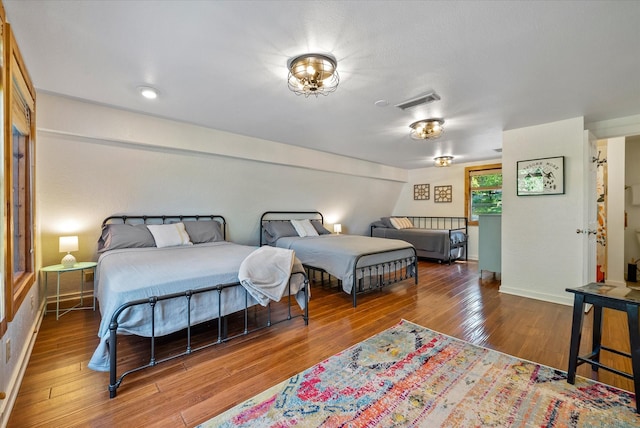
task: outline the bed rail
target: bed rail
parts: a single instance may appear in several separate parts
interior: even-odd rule
[[[300,315],[292,315],[291,307],[295,300],[291,294],[291,279],[289,283],[289,291],[287,301],[287,317],[272,322],[271,301],[267,306],[267,319],[265,324],[249,328],[250,295],[245,288],[244,292],[245,300],[243,312],[244,318],[244,328],[242,332],[228,337],[223,324],[227,315],[217,316],[217,324],[218,334],[213,341],[194,348],[192,344],[191,299],[194,295],[204,293],[218,293],[218,315],[222,314],[222,292],[226,289],[233,287],[243,287],[239,282],[216,285],[205,288],[160,296],[155,296],[126,303],[120,306],[112,316],[109,328],[109,345],[110,377],[109,390],[111,399],[117,395],[117,390],[126,376],[136,372],[192,353],[271,326],[298,317],[302,317],[308,326],[309,314],[309,294],[308,290],[309,284],[306,274],[299,272],[295,272],[291,275],[303,275],[305,307]],[[117,332],[119,324],[119,319],[123,312],[129,307],[147,305],[152,314],[149,363],[127,370],[118,377],[117,368]],[[170,355],[161,359],[156,358],[156,345],[155,324],[157,303],[168,299],[185,299],[187,319],[186,336],[186,346],[183,352]]]

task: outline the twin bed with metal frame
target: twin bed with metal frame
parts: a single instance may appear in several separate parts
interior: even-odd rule
[[[357,295],[412,278],[418,283],[417,257],[415,247],[406,241],[353,235],[334,235],[323,227],[324,217],[319,211],[267,211],[260,217],[260,246],[269,245],[282,248],[292,249],[305,267],[313,271],[326,272],[340,280],[343,290],[352,296],[353,307],[357,307]],[[308,220],[317,232],[309,235],[300,234],[291,223]]]
[[[453,261],[462,259],[467,260],[468,226],[467,217],[437,217],[415,216],[398,216],[396,217],[384,217],[370,225],[370,236],[375,237],[401,239],[413,244],[419,257],[450,263]],[[409,223],[403,224],[402,219],[407,219]]]
[[[138,371],[250,333],[301,316],[308,325],[308,281],[302,265],[291,255],[290,264],[282,269],[282,305],[286,305],[284,318],[272,320],[271,302],[266,304],[266,322],[258,322],[254,312],[250,321],[250,308],[259,305],[249,280],[239,281],[239,275],[247,269],[246,263],[260,249],[226,241],[226,220],[220,215],[134,216],[123,215],[110,217],[104,220],[99,245],[99,256],[94,287],[102,318],[98,334],[100,342],[89,364],[90,369],[110,372],[109,397],[114,397],[125,376]],[[118,375],[117,368],[118,360],[117,347],[119,334],[136,335],[150,338],[150,353],[148,362]],[[160,359],[156,355],[156,338],[182,330],[186,330],[186,344],[183,351]],[[217,319],[217,331],[208,343],[194,347],[192,341],[193,326]],[[239,334],[227,336],[226,317],[234,313],[242,314],[244,327]],[[259,260],[259,269],[270,265],[270,260]],[[173,244],[172,239],[182,239],[183,244]],[[292,308],[298,300],[301,309]]]

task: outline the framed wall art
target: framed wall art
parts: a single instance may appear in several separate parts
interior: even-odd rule
[[[430,185],[428,184],[417,184],[415,185],[414,186],[414,200],[429,200],[430,198]]]
[[[517,196],[534,196],[543,195],[564,194],[564,156],[527,160],[517,162]]]
[[[452,202],[452,185],[445,185],[443,186],[434,186],[434,203],[448,203]]]

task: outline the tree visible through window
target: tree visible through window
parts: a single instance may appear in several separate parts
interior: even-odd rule
[[[470,224],[477,224],[479,215],[484,214],[502,214],[502,177],[501,164],[492,164],[465,168],[466,205],[467,215]]]

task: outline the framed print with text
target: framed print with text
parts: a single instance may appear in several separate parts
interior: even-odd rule
[[[554,157],[520,161],[517,162],[517,196],[534,196],[543,195],[564,194],[564,156]]]

